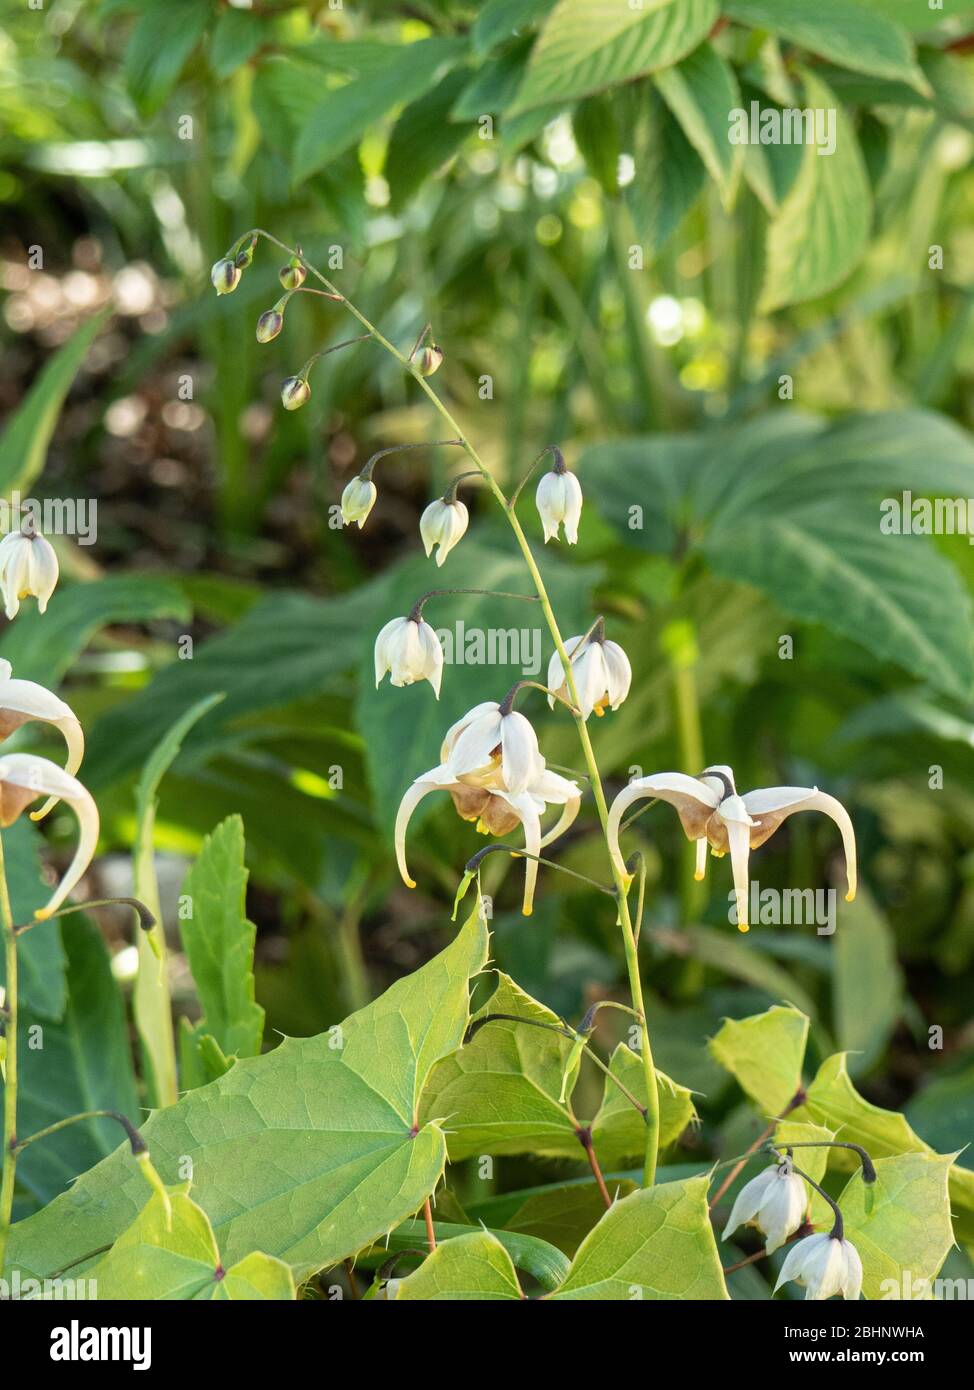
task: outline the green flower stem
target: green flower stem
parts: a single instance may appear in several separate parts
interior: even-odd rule
[[[17,1053],[18,1005],[17,944],[6,876],[2,840],[0,836],[0,917],[5,943],[5,1031],[6,1053],[4,1072],[4,1113],[2,1179],[0,1183],[0,1274],[3,1270],[6,1246],[11,1224],[14,1192],[17,1151],[16,1131],[17,1127],[18,1063]]]
[[[301,255],[302,262],[329,292],[338,294],[350,313],[373,338],[392,355],[413,378],[476,467],[508,519],[536,589],[549,630],[562,664],[570,697],[576,708],[574,716],[603,832],[607,835],[608,809],[597,763],[585,720],[578,711],[580,702],[571,664],[546,588],[527,538],[511,504],[458,423],[413,362],[403,354],[319,271]],[[645,1112],[646,1132],[643,1178],[643,1186],[651,1186],[655,1181],[659,1136],[659,1102],[655,1069],[648,1030],[639,968],[638,951],[626,894],[628,885],[616,865],[612,862],[612,872],[618,894],[619,916],[632,1004],[642,1020],[640,1054],[646,1088],[647,1107]],[[261,235],[292,256],[301,254],[274,236],[258,228],[249,235]]]

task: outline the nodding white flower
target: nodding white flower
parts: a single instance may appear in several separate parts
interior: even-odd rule
[[[818,1233],[797,1241],[785,1258],[775,1288],[775,1292],[785,1281],[794,1280],[806,1287],[806,1300],[825,1300],[840,1292],[846,1301],[858,1301],[861,1291],[863,1273],[861,1259],[852,1243],[839,1236],[823,1233]]]
[[[221,258],[211,267],[211,281],[218,295],[226,294],[235,290],[241,279],[242,270],[234,261],[228,258]]]
[[[808,1206],[808,1190],[803,1179],[795,1173],[790,1162],[785,1158],[780,1163],[772,1165],[742,1187],[735,1201],[722,1237],[725,1241],[740,1225],[753,1224],[765,1235],[768,1255],[779,1248],[803,1223]]]
[[[349,525],[357,521],[360,530],[363,526],[375,503],[377,496],[377,486],[370,480],[358,475],[346,485],[341,498],[341,513],[343,524]]]
[[[64,770],[69,775],[74,776],[81,764],[84,752],[84,736],[80,723],[69,706],[47,689],[32,681],[12,678],[12,669],[9,661],[0,658],[0,739],[5,738],[26,722],[39,721],[51,724],[62,732],[66,742],[68,755]],[[57,803],[53,796],[39,811],[32,813],[31,818],[38,821]]]
[[[543,525],[545,543],[558,536],[559,524],[564,523],[565,540],[570,544],[577,544],[577,535],[582,506],[582,492],[577,477],[568,471],[560,451],[555,450],[555,463],[553,469],[541,478],[536,493],[536,503]]]
[[[582,715],[586,720],[592,712],[601,717],[607,707],[616,710],[628,695],[632,677],[631,667],[625,652],[617,643],[606,640],[601,620],[592,634],[567,638],[564,645],[571,662]],[[548,698],[549,706],[553,707],[556,695],[570,701],[570,697],[560,656],[556,651],[550,659],[547,684],[552,693]]]
[[[610,852],[621,873],[626,872],[618,843],[621,820],[627,808],[639,798],[656,797],[675,806],[684,829],[697,848],[696,878],[704,878],[708,842],[715,857],[730,852],[736,897],[738,924],[741,931],[748,931],[749,851],[763,845],[787,817],[799,811],[819,810],[834,820],[841,832],[846,862],[847,901],[854,900],[857,882],[855,833],[848,813],[837,799],[815,788],[780,787],[755,790],[739,797],[731,768],[721,764],[707,769],[697,778],[673,771],[633,780],[613,801],[608,820],[607,833]]]
[[[74,857],[52,897],[45,907],[34,913],[38,919],[46,918],[58,909],[88,868],[95,851],[99,832],[99,817],[96,805],[89,792],[72,776],[47,759],[35,755],[11,753],[0,757],[0,827],[9,827],[30,803],[42,795],[66,802],[74,810],[79,822],[79,841]]]
[[[477,830],[486,835],[506,836],[519,824],[524,826],[526,853],[536,856],[571,825],[578,813],[581,795],[576,783],[548,770],[539,754],[535,762],[528,783],[522,791],[515,793],[502,786],[499,767],[488,774],[457,774],[449,760],[421,775],[407,791],[400,805],[395,825],[395,843],[398,867],[407,887],[416,887],[406,864],[405,837],[409,821],[417,805],[426,795],[439,790],[448,790],[461,819],[476,822]],[[531,916],[538,869],[536,858],[526,858],[525,881],[522,909],[524,916]],[[542,835],[540,821],[549,804],[564,806],[561,815],[552,828]]]
[[[427,558],[431,555],[434,546],[438,546],[435,562],[441,567],[448,554],[460,540],[467,530],[469,518],[468,510],[464,503],[456,499],[439,498],[426,507],[420,519],[420,532]]]
[[[505,710],[495,702],[485,702],[474,707],[448,730],[441,746],[441,762],[455,778],[474,778],[474,784],[500,788],[516,796],[524,791],[543,763],[534,729],[526,717],[511,709]]]
[[[43,614],[57,583],[59,572],[58,560],[53,547],[40,533],[33,530],[16,530],[8,533],[0,542],[0,582],[7,618],[12,619],[18,614],[21,599],[34,594],[38,601],[38,611]]]
[[[425,679],[430,682],[438,700],[440,693],[444,659],[442,647],[433,628],[421,618],[410,617],[394,618],[382,628],[377,637],[374,650],[376,688],[388,670],[392,686],[403,687]]]

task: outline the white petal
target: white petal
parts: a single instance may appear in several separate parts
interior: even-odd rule
[[[775,1293],[782,1284],[791,1280],[804,1280],[806,1267],[810,1262],[814,1265],[820,1248],[824,1242],[828,1242],[830,1238],[827,1233],[817,1233],[796,1242],[788,1252],[782,1265],[774,1289]]]
[[[539,855],[542,848],[539,816],[532,797],[526,793],[514,794],[501,791],[496,794],[500,796],[519,814],[525,833],[525,848],[529,855]],[[538,870],[538,859],[525,856],[525,883],[522,910],[523,915],[530,916],[533,911],[533,900]]]
[[[808,1204],[807,1190],[803,1179],[794,1173],[788,1174],[779,1171],[760,1209],[759,1224],[766,1236],[765,1247],[769,1255],[783,1245],[802,1224]]]
[[[799,811],[819,811],[830,817],[840,829],[846,862],[847,884],[847,901],[853,901],[857,887],[857,858],[854,828],[847,811],[836,798],[815,788],[782,787],[755,790],[746,794],[743,800],[749,812],[756,818],[768,817],[774,823],[771,834],[786,817]]]
[[[432,686],[437,699],[439,699],[444,663],[443,648],[433,628],[423,620],[420,624],[420,638],[424,654],[424,673]]]
[[[444,789],[454,781],[446,768],[441,767],[432,770],[416,780],[407,790],[399,806],[395,823],[394,840],[397,863],[402,878],[408,888],[413,888],[417,885],[410,875],[407,867],[405,851],[405,836],[409,821],[419,802],[427,795],[434,791]]]
[[[462,732],[474,721],[487,712],[499,710],[497,702],[489,701],[476,705],[451,726],[444,737],[440,751],[441,762],[445,763]]]
[[[723,1241],[740,1226],[752,1221],[756,1216],[767,1197],[770,1186],[777,1181],[777,1167],[773,1166],[765,1169],[742,1187],[736,1198],[721,1238]]]
[[[420,533],[427,558],[429,557],[434,546],[440,538],[441,515],[445,505],[442,500],[438,498],[429,504],[424,510],[420,519]]]
[[[397,634],[401,625],[408,620],[400,616],[391,620],[384,625],[377,636],[374,649],[375,683],[377,689],[386,672],[391,668],[390,652],[391,639]]]
[[[625,652],[617,643],[607,640],[603,644],[603,653],[608,679],[607,689],[611,708],[615,711],[627,697],[631,686],[632,675],[631,666]]]
[[[748,913],[749,879],[748,875],[749,855],[749,829],[745,822],[735,819],[731,819],[725,822],[731,859],[736,899],[738,929],[745,933],[749,928]]]
[[[526,789],[536,769],[539,756],[537,737],[531,723],[517,711],[512,711],[501,719],[502,772],[506,789],[516,795]]]
[[[614,800],[610,809],[607,825],[607,838],[610,851],[620,873],[625,874],[625,869],[618,842],[620,826],[624,813],[633,802],[643,798],[659,798],[675,806],[681,817],[695,811],[701,815],[712,811],[718,803],[719,794],[699,780],[678,772],[656,774],[632,781]]]
[[[706,867],[709,845],[708,839],[704,836],[695,841],[696,856],[695,871],[694,876],[697,881],[702,881],[705,877]]]
[[[493,752],[502,742],[502,718],[497,707],[470,721],[457,738],[447,760],[458,775],[480,771],[490,765]]]
[[[570,544],[576,544],[578,537],[578,528],[582,507],[582,491],[577,477],[569,471],[561,475],[563,486],[563,516],[566,540]]]
[[[843,1243],[846,1266],[845,1275],[842,1287],[843,1296],[846,1301],[858,1301],[861,1294],[863,1272],[861,1259],[857,1250],[851,1242],[844,1240]]]
[[[99,817],[96,805],[89,792],[72,776],[47,759],[28,754],[8,754],[0,758],[0,781],[33,791],[36,796],[42,795],[66,801],[75,812],[79,823],[79,839],[75,854],[61,881],[47,905],[34,914],[42,920],[58,909],[88,868],[96,848],[99,831]]]
[[[56,552],[48,540],[37,533],[30,542],[28,554],[28,583],[31,593],[37,597],[38,611],[43,614],[58,582],[59,570]]]

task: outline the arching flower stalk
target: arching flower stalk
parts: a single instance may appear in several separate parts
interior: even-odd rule
[[[617,867],[624,871],[619,839],[622,818],[628,807],[641,798],[653,797],[675,806],[688,839],[695,842],[697,853],[696,878],[704,877],[708,845],[717,858],[730,853],[734,883],[738,926],[741,931],[748,931],[749,861],[750,851],[763,845],[788,816],[800,811],[813,810],[827,814],[840,828],[846,860],[847,901],[854,900],[857,880],[855,835],[849,815],[837,799],[815,788],[781,787],[760,789],[738,796],[731,767],[723,765],[707,768],[698,778],[672,771],[633,780],[616,798],[610,810],[607,832],[610,852]]]

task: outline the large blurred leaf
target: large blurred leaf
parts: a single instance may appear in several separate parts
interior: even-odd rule
[[[846,908],[833,940],[833,1006],[835,1033],[840,1049],[849,1053],[849,1071],[854,1076],[867,1073],[882,1054],[901,1014],[903,981],[896,959],[895,942],[887,920],[866,889],[860,888],[856,901]]]
[[[706,169],[677,121],[654,89],[646,85],[640,94],[643,110],[634,133],[634,153],[635,175],[626,192],[637,234],[653,254],[658,253],[673,235],[696,200],[706,181]]]
[[[83,323],[66,343],[50,358],[5,427],[0,443],[0,495],[6,496],[14,489],[26,489],[43,470],[48,446],[63,404],[72,383],[106,317],[99,313]]]
[[[801,167],[769,229],[766,276],[760,306],[765,313],[819,296],[844,281],[861,259],[867,246],[871,221],[872,201],[868,178],[853,125],[839,102],[822,80],[807,70],[803,75],[806,109],[835,113],[835,150],[824,154],[814,142],[805,146]]]
[[[609,0],[559,0],[543,27],[512,111],[519,112],[560,100],[572,100],[673,64],[696,47],[707,35],[720,14],[716,0],[649,0],[637,9]]]
[[[208,0],[145,0],[126,48],[123,65],[130,92],[143,113],[152,114],[162,105],[177,81],[186,61],[204,32],[214,12]]]
[[[394,108],[415,101],[431,89],[447,67],[461,56],[467,46],[463,39],[437,37],[419,41],[396,50],[387,65],[376,72],[357,78],[325,95],[315,108],[297,140],[293,160],[294,181],[300,182],[332,162],[360,138],[368,127]]]
[[[178,585],[157,577],[118,575],[82,583],[72,583],[57,587],[45,615],[40,615],[34,606],[22,609],[15,623],[8,626],[0,641],[0,652],[12,664],[16,678],[35,680],[49,687],[57,683],[98,631],[113,624],[138,623],[164,619],[190,620],[189,606]],[[152,730],[145,730],[146,735],[151,742]]]
[[[472,30],[472,39],[475,52],[479,54],[486,53],[497,44],[511,37],[515,32],[520,33],[537,18],[551,9],[556,0],[487,0],[478,9]]]
[[[62,931],[66,963],[67,996],[62,1017],[55,1021],[34,1009],[27,980],[21,1012],[20,1083],[18,1102],[18,1127],[21,1138],[78,1112],[96,1109],[120,1110],[136,1123],[139,1113],[124,1007],[100,933],[85,917],[76,915],[65,920]],[[116,1148],[121,1134],[116,1122],[102,1119],[79,1122],[26,1148],[18,1160],[17,1183],[42,1205],[64,1192],[70,1182]]]
[[[857,0],[759,0],[722,0],[722,10],[733,19],[773,33],[833,61],[863,72],[923,85],[923,78],[916,65],[909,37],[893,19]]]
[[[725,204],[730,204],[734,195],[744,147],[728,140],[728,111],[740,105],[740,94],[734,72],[709,43],[705,43],[677,65],[665,69],[655,77],[656,84],[692,146],[698,153],[711,177],[717,184]]]
[[[298,1279],[352,1254],[416,1212],[441,1178],[446,1156],[446,1138],[438,1123],[419,1124],[421,1098],[432,1067],[460,1044],[469,1018],[469,977],[483,969],[488,933],[475,914],[444,951],[327,1034],[307,1039],[286,1038],[274,1052],[240,1061],[220,1079],[183,1097],[176,1105],[154,1113],[143,1130],[154,1164],[166,1182],[185,1177],[186,1160],[191,1164],[194,1196],[209,1218],[227,1264],[259,1248],[291,1264]],[[38,1275],[66,1265],[117,1239],[146,1203],[149,1191],[125,1146],[76,1183],[69,1193],[14,1228],[8,1248],[10,1265]]]
[[[385,168],[393,210],[400,210],[417,191],[423,183],[453,157],[473,127],[469,124],[450,119],[452,109],[470,78],[467,69],[459,68],[446,74],[434,89],[413,102],[402,111],[391,133],[387,149]]]

